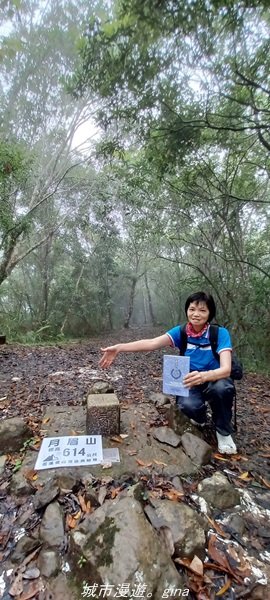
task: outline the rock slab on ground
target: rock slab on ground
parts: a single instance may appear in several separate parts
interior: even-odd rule
[[[13,452],[19,452],[25,442],[32,437],[32,431],[21,417],[13,417],[0,421],[0,454],[5,454]]]

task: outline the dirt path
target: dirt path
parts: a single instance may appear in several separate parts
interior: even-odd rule
[[[100,347],[117,342],[159,335],[164,330],[156,329],[142,328],[129,331],[124,331],[106,336],[102,339],[93,338],[85,342],[66,345],[28,347],[20,345],[8,345],[0,347],[0,418],[15,416],[27,416],[36,427],[37,433],[44,410],[49,404],[74,405],[80,404],[94,378],[101,378],[112,382],[120,400],[134,404],[147,400],[151,391],[162,391],[162,352],[120,355],[112,367],[106,371],[99,369]],[[249,372],[237,386],[237,412],[238,430],[235,437],[240,454],[246,456],[248,460],[247,466],[253,477],[260,476],[270,482],[270,379],[262,375]],[[215,440],[211,427],[206,430],[206,439],[215,445]]]

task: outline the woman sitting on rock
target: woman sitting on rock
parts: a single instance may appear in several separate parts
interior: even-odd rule
[[[219,452],[223,454],[234,454],[238,451],[231,435],[232,431],[231,421],[234,392],[234,383],[230,376],[231,370],[231,358],[232,346],[229,331],[223,327],[218,327],[217,352],[219,359],[213,354],[209,338],[209,325],[216,313],[216,307],[213,297],[209,294],[202,292],[198,292],[189,296],[185,303],[185,311],[188,321],[186,327],[187,344],[184,356],[190,357],[190,373],[184,377],[183,382],[189,389],[189,396],[177,396],[176,401],[179,408],[193,423],[201,427],[205,425],[206,417],[206,401],[210,405],[215,426]],[[102,368],[106,368],[110,366],[120,352],[135,352],[150,351],[170,346],[181,349],[181,327],[178,325],[160,336],[149,339],[144,339],[126,343],[121,343],[102,349],[103,355],[99,363]]]

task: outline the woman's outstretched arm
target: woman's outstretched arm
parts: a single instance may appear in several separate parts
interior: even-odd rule
[[[121,352],[135,352],[152,351],[167,346],[171,346],[171,342],[170,337],[166,334],[153,338],[147,339],[143,339],[132,342],[122,343],[111,346],[105,348],[101,348],[103,355],[99,362],[100,367],[105,368],[109,367],[115,359],[117,355]]]

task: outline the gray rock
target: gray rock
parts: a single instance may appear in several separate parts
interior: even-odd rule
[[[203,433],[199,431],[197,427],[193,425],[190,421],[179,409],[176,405],[170,405],[167,410],[166,416],[168,420],[168,424],[178,435],[182,436],[186,432],[194,433],[198,437],[203,438]]]
[[[246,527],[245,526],[245,522],[243,518],[240,514],[233,514],[229,515],[226,521],[226,523],[230,528],[233,532],[238,534],[241,536],[243,536]]]
[[[34,489],[24,476],[23,468],[20,469],[20,470],[15,473],[12,477],[10,484],[10,491],[16,495],[17,496],[27,496],[33,494],[35,490]]]
[[[144,507],[144,511],[149,521],[154,528],[158,530],[159,529],[163,526],[163,519],[160,518],[157,513],[155,509],[151,505],[147,505]]]
[[[232,507],[240,503],[240,496],[238,490],[232,486],[232,485],[227,479],[221,472],[216,472],[212,477],[204,479],[198,486],[198,491],[199,495],[203,497],[206,501],[214,507],[222,510],[228,508]]]
[[[40,546],[40,544],[39,540],[31,538],[26,535],[25,535],[19,539],[16,545],[15,549],[12,554],[11,557],[12,562],[19,563],[20,563],[24,560],[27,555]]]
[[[58,495],[60,491],[59,486],[55,480],[50,480],[46,482],[43,488],[37,491],[34,497],[33,501],[34,509],[38,510],[46,506],[52,502]]]
[[[199,558],[204,558],[205,552],[205,535],[200,518],[195,510],[194,510],[187,505],[181,502],[179,503],[168,500],[157,500],[155,504],[154,513],[147,513],[154,527],[159,526],[168,527],[171,531],[175,547],[175,551],[178,556],[193,557],[195,553]]]
[[[196,436],[189,432],[187,432],[182,435],[181,440],[183,448],[185,452],[196,465],[201,466],[206,464],[210,461],[212,453],[212,447],[203,440],[196,435]]]
[[[47,580],[46,583],[47,592],[46,599],[53,600],[77,600],[82,598],[83,589],[82,585],[76,589],[74,582],[74,580],[70,578],[68,579],[64,573],[59,573],[57,576]],[[85,580],[88,584],[89,579],[86,574]]]
[[[47,578],[55,576],[59,573],[61,566],[61,562],[59,552],[55,550],[49,549],[42,549],[39,555],[38,563],[41,575]]]
[[[172,484],[176,490],[177,490],[184,493],[184,490],[183,485],[179,476],[176,476],[172,478]]]
[[[42,541],[44,541],[49,548],[53,548],[57,547],[61,549],[64,547],[65,539],[65,535],[63,521],[63,517],[62,512],[58,503],[55,502],[48,505],[44,513],[40,527],[40,537]]]
[[[7,457],[6,455],[2,455],[1,457],[0,455],[0,476],[1,478],[5,471],[5,466],[7,461]]]
[[[153,437],[159,441],[159,442],[167,444],[173,447],[175,447],[179,446],[181,442],[181,438],[170,428],[166,426],[162,426],[160,427],[154,428],[152,429],[152,433]]]
[[[22,418],[18,417],[13,417],[11,418],[5,419],[0,422],[0,454],[5,454],[11,452],[16,452],[20,450],[24,442],[32,436],[32,432]]]
[[[73,487],[79,484],[80,478],[78,474],[78,470],[73,469],[73,470],[66,468],[62,469],[58,469],[54,471],[56,471],[54,479],[56,479],[60,490],[67,490],[71,491]],[[57,474],[57,471],[61,471],[59,472]]]
[[[23,572],[23,579],[31,580],[36,579],[40,576],[40,570],[36,567],[32,567]]]
[[[95,381],[88,391],[88,394],[100,394],[113,393],[114,391],[113,387],[112,386],[108,381],[104,381],[100,380],[101,381]]]
[[[168,463],[166,467],[163,470],[159,469],[160,473],[169,478],[172,478],[176,476],[186,475],[196,473],[198,469],[194,463],[190,459],[183,451],[183,450],[177,447],[178,459],[178,464],[172,464]]]
[[[71,532],[71,549],[73,562],[78,565],[78,558],[83,556],[86,561],[85,569],[76,570],[76,575],[85,579],[87,574],[87,581],[95,580],[100,583],[106,583],[117,587],[121,581],[130,584],[131,588],[136,586],[139,582],[146,585],[148,594],[155,600],[160,600],[165,589],[171,586],[179,589],[185,587],[182,578],[177,571],[164,545],[157,534],[145,518],[141,505],[134,499],[126,497],[116,501],[108,501],[87,518],[88,528],[85,522],[75,531]]]
[[[170,397],[159,392],[151,392],[149,395],[149,400],[152,401],[157,408],[160,407],[170,404],[171,404],[171,401]]]

